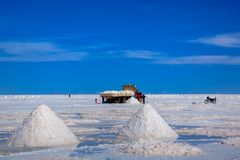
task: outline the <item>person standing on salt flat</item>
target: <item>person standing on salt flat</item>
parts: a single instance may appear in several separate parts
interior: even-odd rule
[[[41,105],[36,108],[27,119],[25,119],[22,125],[15,132],[10,138],[8,142],[8,145],[16,147],[38,147],[55,146],[59,145],[76,144],[78,143],[78,139],[76,137],[67,127],[61,119],[57,117],[57,116],[49,107],[45,105]]]
[[[137,113],[133,115],[131,119],[126,123],[122,129],[118,132],[119,136],[125,137],[132,141],[139,140],[154,140],[170,142],[175,141],[178,137],[177,133],[163,120],[157,112],[152,106],[147,104],[143,108],[139,109]]]

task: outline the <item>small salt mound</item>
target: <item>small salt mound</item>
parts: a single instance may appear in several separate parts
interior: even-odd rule
[[[16,132],[11,136],[8,142],[8,145],[16,147],[35,147],[52,146],[70,144],[74,144],[78,143],[78,141],[74,134],[69,130],[61,119],[57,117],[57,116],[49,107],[45,105],[41,105],[36,108],[27,119],[25,119],[22,126],[18,128]]]
[[[142,142],[144,141],[140,142],[139,141],[137,142],[133,142],[124,146],[119,149],[119,151],[125,153],[129,153],[137,155],[146,156],[190,156],[197,155],[201,153],[202,153],[201,149],[191,146],[187,144],[173,143],[166,143],[158,142],[160,143]]]
[[[131,104],[140,104],[140,103],[136,98],[132,97],[128,99],[126,103]]]
[[[137,113],[133,115],[133,116],[124,126],[119,132],[119,136],[126,137],[133,141],[141,139],[153,139],[163,141],[175,141],[178,137],[178,136],[174,130],[163,120],[154,108],[150,105],[145,105],[143,108],[139,109]]]

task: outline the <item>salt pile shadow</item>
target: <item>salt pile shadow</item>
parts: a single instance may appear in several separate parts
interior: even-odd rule
[[[6,144],[5,143],[8,141],[9,137],[14,133],[11,131],[0,131],[0,145]]]
[[[179,135],[179,137],[177,141],[178,142],[186,142],[192,145],[196,146],[200,144],[216,143],[220,142],[225,138],[220,136],[216,136],[200,135]]]
[[[225,138],[224,137],[218,136],[213,136],[197,134],[179,134],[179,137],[176,142],[186,142],[192,145],[196,146],[200,144],[216,143],[223,142],[221,141]],[[193,126],[189,125],[191,126],[181,125],[173,125],[174,128],[179,129],[183,129],[190,130],[194,129],[203,128],[200,126]]]
[[[77,147],[88,146],[96,146],[106,144],[115,144],[117,140],[117,136],[116,133],[97,133],[95,134],[90,134],[85,136],[86,139],[90,138],[90,140],[84,140],[84,139],[79,143]]]
[[[81,141],[78,145],[78,147],[87,146],[95,146],[109,144],[114,144],[121,143],[121,141],[122,140],[118,139],[118,136],[115,130],[111,130],[113,129],[115,125],[122,124],[122,121],[115,120],[108,121],[110,120],[104,120],[97,124],[82,124],[81,127],[85,126],[86,127],[95,128],[101,130],[95,133],[82,135],[81,136]]]
[[[111,130],[114,126],[115,125],[122,124],[122,121],[116,120],[110,120],[112,121],[107,120],[103,120],[96,124],[81,124],[81,127],[87,127],[100,129],[101,131],[96,133],[81,135],[81,140],[77,147],[70,155],[70,157],[80,157],[89,155],[100,154],[107,150],[108,147],[117,144],[121,143],[121,141],[122,140],[118,139],[118,136],[116,132]]]
[[[29,152],[39,150],[47,149],[50,147],[15,147],[4,145],[0,145],[0,154],[3,155],[8,155],[18,153],[25,152]]]
[[[74,150],[69,156],[72,157],[81,157],[95,154],[102,153],[107,150],[104,148],[103,148],[96,146],[83,146],[81,147],[80,147]]]

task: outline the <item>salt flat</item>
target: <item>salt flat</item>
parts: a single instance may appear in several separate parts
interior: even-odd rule
[[[172,157],[164,156],[142,156],[125,153],[122,153],[119,148],[127,143],[117,136],[117,133],[136,111],[143,106],[140,104],[95,104],[95,98],[99,98],[99,95],[71,95],[71,99],[66,95],[4,95],[0,96],[0,159],[190,159],[217,159],[221,160],[232,159],[236,160],[240,158],[240,95],[221,94],[217,95],[205,95],[201,94],[185,95],[169,95],[165,94],[153,95],[148,94],[146,98],[146,102],[154,107],[161,116],[179,135],[177,142],[182,143],[186,143],[200,148],[204,153],[196,156],[176,156]],[[10,147],[6,145],[8,139],[22,122],[27,117],[35,107],[44,104],[50,106],[77,137],[80,142],[74,146],[62,146],[47,148],[28,148]],[[217,104],[204,104],[204,100],[206,96],[217,97]]]

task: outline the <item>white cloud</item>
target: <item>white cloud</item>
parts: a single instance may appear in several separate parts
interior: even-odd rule
[[[149,50],[121,50],[117,51],[113,51],[109,52],[112,54],[103,54],[106,55],[102,57],[107,58],[119,58],[138,59],[142,59],[146,61],[148,63],[158,64],[175,65],[185,65],[189,64],[196,65],[240,65],[240,56],[220,55],[198,55],[182,56],[178,57],[172,56],[174,57],[168,56],[164,56],[166,55],[162,52],[158,51],[154,52]]]
[[[194,65],[215,64],[232,65],[240,65],[240,56],[236,56],[220,55],[202,55],[198,56],[193,56],[175,57],[167,57],[161,58],[154,62],[157,64],[173,64],[177,65],[184,64],[196,64]]]
[[[205,37],[194,40],[188,41],[191,42],[200,43],[205,44],[218,46],[225,47],[236,48],[240,48],[240,34],[239,32],[237,33],[220,34],[219,34],[212,37]]]
[[[144,60],[149,63],[160,64],[168,64],[179,65],[186,64],[203,65],[208,64],[215,65],[213,64],[230,65],[240,65],[240,56],[218,55],[201,55],[193,56],[171,57],[166,56],[161,52],[156,52],[148,50],[126,50],[104,51],[85,51],[84,49],[80,49],[83,51],[73,51],[69,49],[62,48],[53,43],[47,42],[0,42],[0,62],[6,61],[19,62],[40,62],[63,61],[78,61],[83,59],[88,56],[88,58],[103,59],[112,59],[117,58],[126,59],[140,59]]]
[[[124,51],[125,54],[123,55],[127,58],[131,58],[140,59],[153,59],[159,55],[160,53],[150,51],[146,50],[128,50]]]
[[[54,44],[53,43],[45,42],[1,42],[0,45],[0,52],[4,53],[5,56],[0,56],[0,61],[27,61],[32,62],[53,61],[75,61],[80,60],[86,56],[86,52],[73,52],[66,49],[60,48]]]
[[[26,53],[47,52],[57,52],[62,50],[58,48],[53,44],[48,42],[3,42],[1,43],[0,44],[0,49],[1,49],[6,52],[10,54],[19,54]]]

